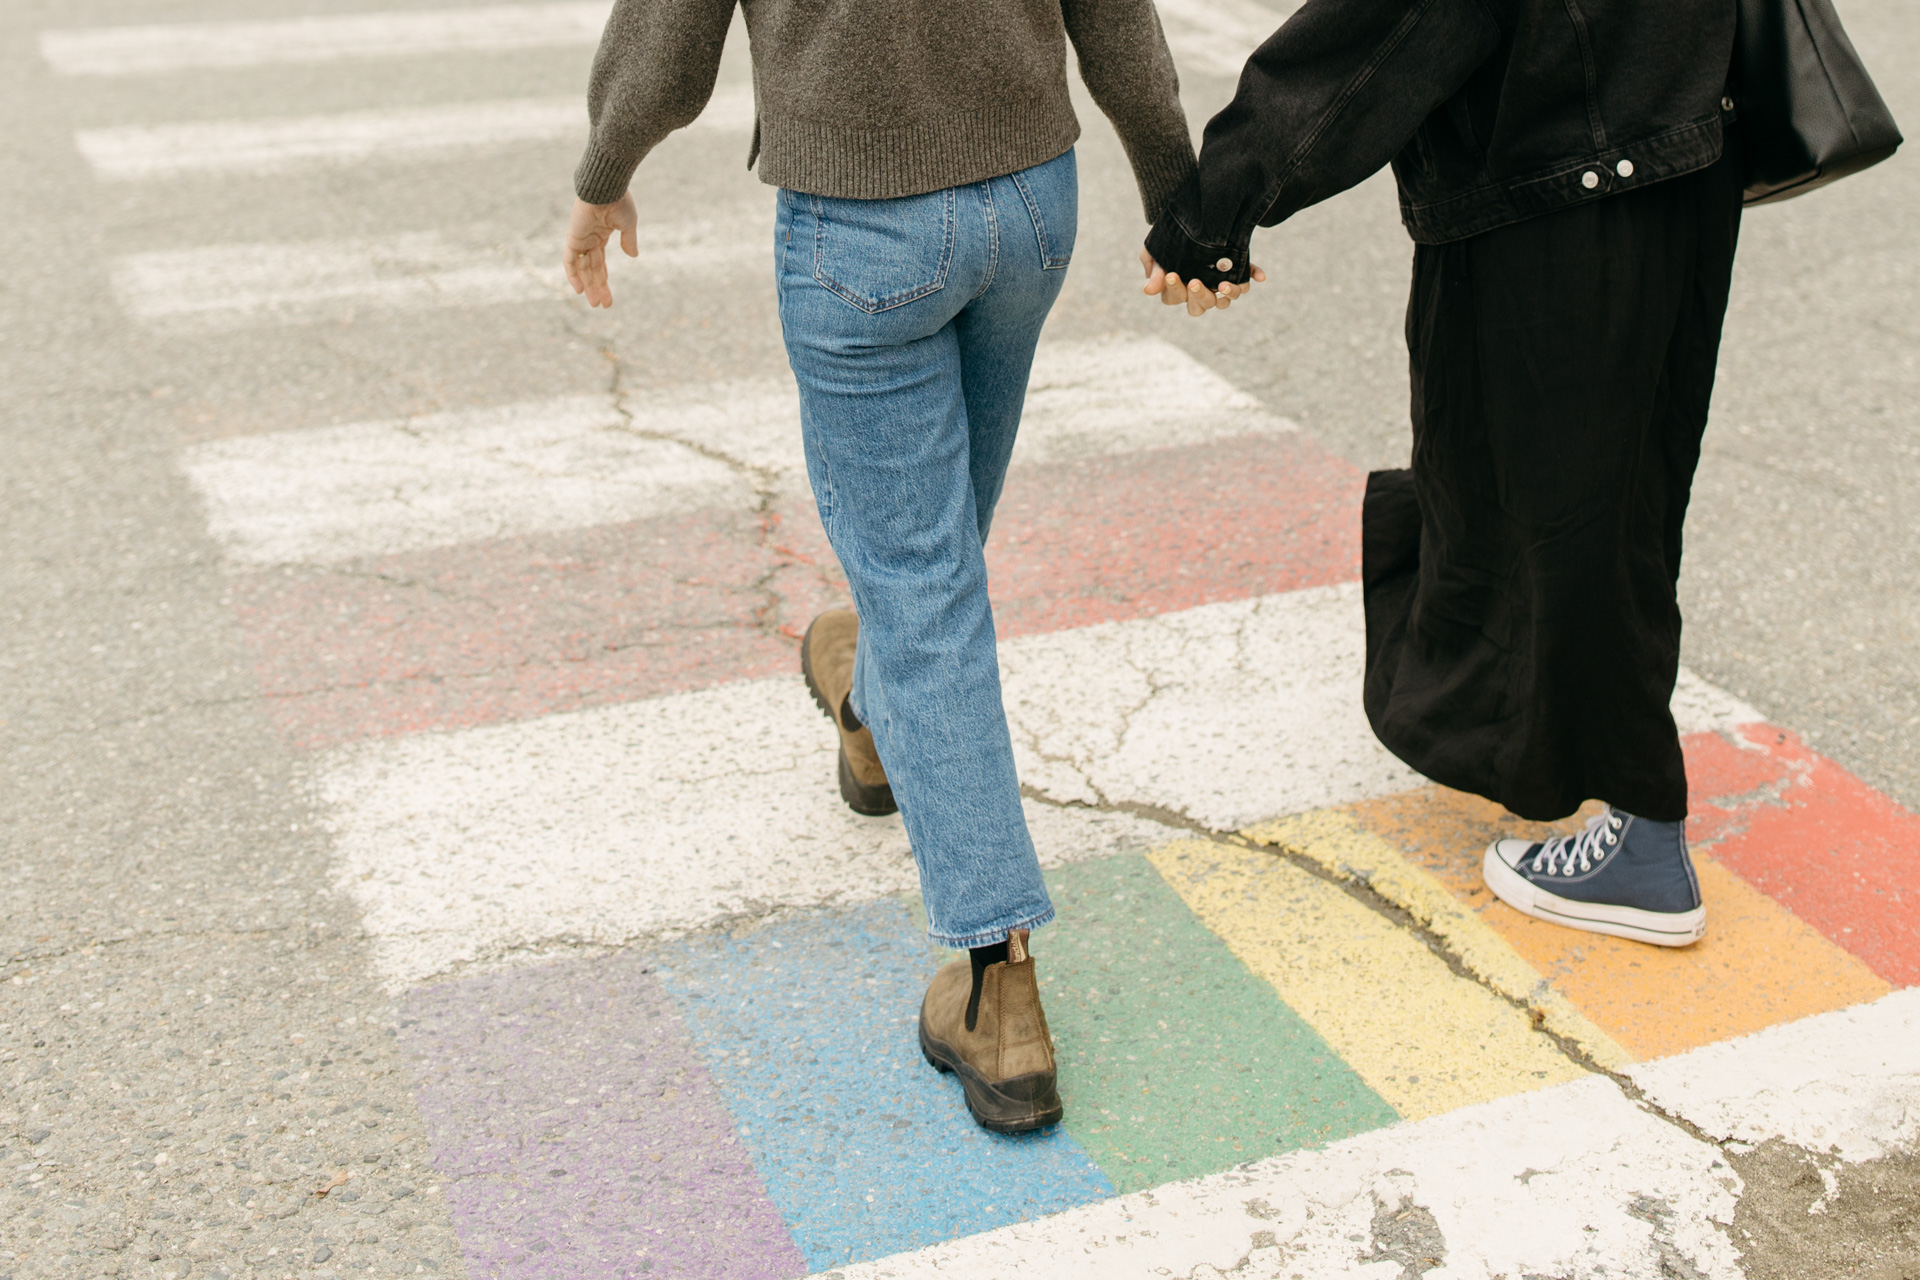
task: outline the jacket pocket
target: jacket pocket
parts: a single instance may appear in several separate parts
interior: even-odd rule
[[[1011,178],[1028,209],[1037,239],[1042,268],[1050,270],[1065,269],[1070,263],[1077,232],[1077,164],[1074,151],[1070,150],[1055,159],[1013,174]]]
[[[955,193],[949,189],[920,195],[882,200],[859,200],[809,195],[815,222],[814,279],[850,305],[875,314],[917,300],[944,288],[952,262],[955,226]]]

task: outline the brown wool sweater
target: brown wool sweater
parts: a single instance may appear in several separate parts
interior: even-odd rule
[[[754,150],[763,182],[817,195],[886,199],[970,183],[1021,170],[1063,154],[1080,136],[1066,80],[1066,43],[1071,39],[1087,87],[1126,147],[1150,222],[1196,167],[1176,73],[1151,0],[740,0],[752,44],[757,119]],[[591,139],[575,173],[576,193],[591,204],[612,203],[624,193],[638,164],[661,139],[700,114],[712,92],[735,0],[617,0],[596,56],[589,89]]]

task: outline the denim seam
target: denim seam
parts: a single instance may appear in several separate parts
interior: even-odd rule
[[[1043,270],[1060,270],[1070,266],[1070,256],[1063,258],[1053,254],[1044,218],[1036,198],[1022,173],[1014,173],[1011,178],[1026,204],[1034,225],[1039,245]]]
[[[777,218],[785,223],[779,238],[778,257],[776,264],[776,281],[784,274],[792,239],[791,194],[785,189],[781,189],[777,201]]]
[[[873,300],[873,305],[833,279],[827,272],[825,264],[826,240],[829,223],[819,195],[808,195],[816,222],[814,279],[824,288],[846,303],[867,314],[878,314],[924,298],[944,288],[951,267],[955,237],[955,192],[950,188],[940,193],[944,196],[944,241],[942,255],[934,280],[896,297]]]
[[[980,298],[990,289],[996,276],[999,242],[999,228],[996,205],[993,199],[991,182],[980,183],[981,194],[987,224],[988,242],[987,267],[982,285],[973,297]]]

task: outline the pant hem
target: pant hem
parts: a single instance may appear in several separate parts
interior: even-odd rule
[[[1013,929],[1036,929],[1052,922],[1056,915],[1055,908],[1050,905],[1042,911],[1024,920],[1005,926],[966,935],[948,935],[929,930],[928,935],[933,942],[957,950],[986,946],[1005,941]]]

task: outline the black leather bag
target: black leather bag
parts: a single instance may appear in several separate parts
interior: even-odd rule
[[[1889,158],[1903,140],[1895,121],[1864,67],[1829,0],[1738,0],[1737,49],[1738,104],[1746,163],[1745,204],[1752,205],[1792,198]]]

